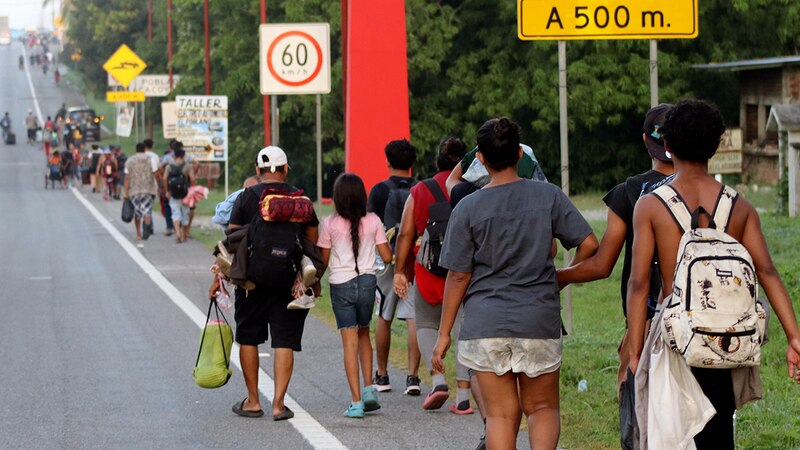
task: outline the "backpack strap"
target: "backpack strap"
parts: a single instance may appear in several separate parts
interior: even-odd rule
[[[390,192],[393,190],[397,189],[401,186],[397,183],[390,177],[382,182],[386,187],[388,187]]]
[[[448,201],[437,181],[432,178],[422,181],[425,185],[432,194],[436,202],[439,203],[448,202]]]
[[[729,224],[732,211],[735,203],[738,198],[738,193],[733,189],[726,185],[721,189],[715,207],[712,220],[716,225],[716,229],[723,232],[726,232]]]
[[[668,185],[664,185],[654,190],[652,193],[658,197],[670,212],[674,220],[683,233],[691,229],[692,223],[692,214],[680,195],[675,189]]]

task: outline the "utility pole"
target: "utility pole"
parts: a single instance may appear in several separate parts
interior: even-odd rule
[[[263,120],[263,131],[264,135],[263,142],[265,146],[271,145],[271,139],[270,106],[270,97],[265,94],[262,98]],[[260,24],[267,24],[266,0],[260,0]]]
[[[209,0],[204,0],[204,35],[205,57],[205,78],[206,96],[211,95],[210,72],[210,42],[209,35]]]

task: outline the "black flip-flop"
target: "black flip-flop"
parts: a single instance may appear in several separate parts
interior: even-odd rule
[[[294,417],[294,413],[290,410],[288,406],[284,406],[284,410],[280,413],[276,415],[273,415],[273,420],[276,421],[288,420]]]
[[[265,414],[262,410],[254,411],[248,411],[243,409],[243,406],[247,399],[246,398],[240,402],[233,405],[232,410],[237,415],[244,417],[250,417],[252,418],[261,417]]]

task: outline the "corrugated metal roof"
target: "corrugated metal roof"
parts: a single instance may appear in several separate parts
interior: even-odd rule
[[[728,62],[700,64],[690,66],[695,69],[708,70],[716,70],[739,71],[755,70],[787,66],[800,65],[800,55],[791,56],[767,58]]]
[[[800,130],[800,105],[775,105],[771,107],[767,127],[768,130],[786,131],[795,131]]]

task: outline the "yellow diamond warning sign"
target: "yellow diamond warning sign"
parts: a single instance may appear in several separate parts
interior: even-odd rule
[[[146,63],[140,58],[126,45],[122,44],[118,49],[105,63],[102,68],[107,72],[123,86],[126,87],[147,67]]]

